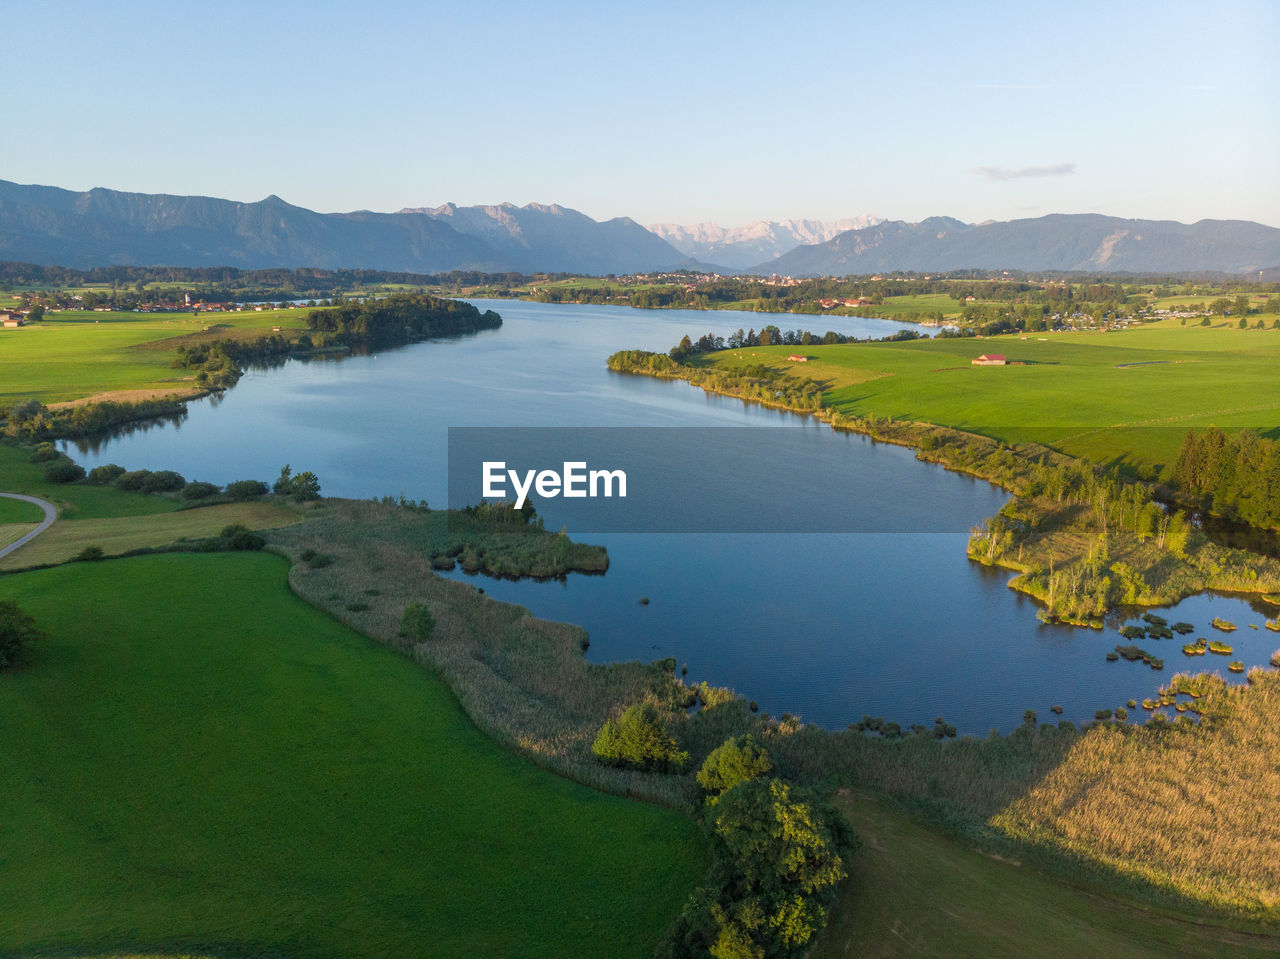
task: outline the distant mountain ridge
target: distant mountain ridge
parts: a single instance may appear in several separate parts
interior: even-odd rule
[[[799,247],[777,258],[759,263],[747,272],[804,276],[862,274],[896,270],[935,271],[966,269],[999,269],[1110,272],[1169,272],[1220,271],[1230,273],[1251,273],[1280,265],[1280,230],[1250,221],[1206,219],[1190,225],[1169,221],[1125,219],[1094,214],[1054,214],[1041,217],[970,225],[949,217],[933,217],[914,224],[893,220],[841,234],[823,243]]]
[[[252,204],[215,198],[128,193],[99,188],[81,192],[0,181],[0,259],[83,268],[106,265],[364,268],[429,273],[463,269],[486,271],[624,273],[671,268],[684,264],[685,256],[629,218],[600,222],[561,206],[442,207],[434,211],[319,213],[290,204],[273,195]]]
[[[492,246],[513,263],[539,264],[526,269],[557,272],[624,273],[683,266],[686,256],[627,216],[598,222],[577,211],[555,204],[547,205],[532,203],[522,207],[507,203],[491,206],[459,207],[451,202],[436,208],[404,208],[398,215],[423,215],[449,226],[461,234],[479,239]]]
[[[862,216],[840,221],[762,220],[740,227],[655,225],[651,230],[624,216],[601,222],[557,204],[408,208],[394,214],[365,211],[323,214],[287,203],[275,195],[250,203],[208,197],[129,193],[99,188],[83,192],[0,181],[0,259],[81,268],[112,265],[265,268],[308,267],[438,273],[455,270],[623,274],[684,268],[801,276],[861,274],[901,270],[1012,269],[1032,271],[1259,273],[1280,267],[1280,229],[1240,220],[1205,220],[1192,224],[1071,213],[972,225],[944,216],[912,223]]]
[[[708,222],[687,226],[675,224],[651,224],[647,229],[664,239],[681,252],[698,261],[722,264],[732,269],[743,269],[780,256],[799,246],[825,242],[846,231],[865,228],[883,222],[882,218],[866,214],[835,221],[792,219],[777,221],[760,219],[739,227],[727,228]]]

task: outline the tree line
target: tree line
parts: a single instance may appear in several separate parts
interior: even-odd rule
[[[1262,437],[1255,431],[1245,430],[1228,437],[1215,426],[1200,433],[1188,430],[1174,468],[1173,485],[1177,496],[1190,504],[1219,516],[1265,528],[1280,528],[1280,442]]]

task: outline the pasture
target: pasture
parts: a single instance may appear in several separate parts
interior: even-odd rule
[[[21,328],[0,330],[0,407],[32,399],[50,404],[110,393],[144,390],[156,395],[197,392],[192,372],[172,369],[172,353],[178,345],[162,341],[204,332],[208,328],[223,335],[267,334],[277,325],[285,329],[301,329],[307,309],[191,314],[187,313],[153,314],[116,312],[65,311],[47,314],[44,320]],[[158,343],[159,349],[145,348]]]
[[[0,598],[16,600],[48,633],[28,664],[0,677],[0,794],[5,796],[5,839],[0,861],[0,955],[193,954],[382,957],[435,955],[646,956],[703,873],[707,856],[698,827],[680,813],[599,793],[566,781],[499,747],[472,725],[442,681],[405,658],[353,632],[290,594],[285,560],[266,554],[164,555],[68,566],[0,578]]]
[[[929,422],[965,430],[1010,442],[1043,442],[1070,454],[1104,462],[1119,461],[1135,468],[1161,469],[1173,465],[1187,428],[1214,425],[1227,431],[1244,428],[1275,432],[1280,412],[1280,379],[1273,373],[1280,356],[1280,331],[1184,327],[1168,322],[1103,333],[1047,333],[993,337],[803,347],[810,361],[802,365],[785,361],[797,347],[746,348],[698,358],[698,362],[730,367],[762,363],[829,385],[824,402],[841,413]],[[982,353],[1004,353],[1012,365],[975,368],[970,361]]]
[[[1034,956],[1052,959],[1113,955],[1144,959],[1276,956],[1280,951],[1280,937],[1233,931],[1222,926],[1133,905],[1044,876],[1032,866],[986,854],[909,819],[872,798],[843,791],[837,801],[865,844],[852,861],[830,924],[810,952],[811,959],[927,957],[986,956]]]

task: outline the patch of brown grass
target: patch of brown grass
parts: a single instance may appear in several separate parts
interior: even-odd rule
[[[60,520],[29,543],[0,560],[0,570],[15,570],[40,565],[67,562],[88,546],[100,546],[107,556],[120,555],[134,549],[166,546],[182,539],[197,539],[215,536],[226,526],[237,524],[260,530],[285,526],[300,522],[302,516],[295,510],[265,502],[222,504],[194,509],[148,515],[76,520]]]

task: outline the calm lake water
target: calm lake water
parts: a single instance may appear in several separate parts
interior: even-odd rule
[[[604,360],[618,348],[668,349],[681,338],[765,324],[881,337],[910,324],[852,318],[673,311],[483,301],[504,316],[501,330],[333,361],[292,361],[276,369],[250,372],[220,399],[192,403],[186,421],[135,432],[69,452],[88,468],[112,461],[128,468],[176,469],[189,478],[223,483],[248,477],[273,481],[283,463],[318,473],[326,495],[364,497],[400,494],[445,505],[448,427],[618,426],[781,427],[810,431],[803,477],[785,454],[768,457],[777,496],[813,495],[812,475],[821,477],[822,497],[812,508],[860,511],[884,521],[878,529],[916,532],[818,533],[599,533],[581,538],[607,546],[612,564],[605,576],[571,576],[563,582],[473,580],[493,597],[522,604],[540,616],[586,626],[595,662],[676,657],[692,679],[733,687],[772,714],[788,712],[829,727],[841,727],[866,715],[930,726],[938,715],[968,734],[1016,727],[1028,707],[1047,720],[1055,703],[1075,722],[1148,695],[1179,669],[1216,669],[1228,678],[1226,658],[1264,665],[1280,638],[1260,628],[1266,617],[1239,599],[1206,595],[1190,598],[1163,615],[1196,624],[1195,636],[1220,637],[1207,624],[1215,615],[1236,622],[1233,657],[1184,658],[1181,639],[1143,644],[1167,662],[1163,674],[1138,663],[1104,661],[1120,638],[1112,627],[1103,632],[1041,625],[1033,602],[1006,589],[1007,573],[988,571],[965,558],[966,529],[998,510],[1007,495],[990,485],[917,461],[911,452],[833,431],[809,419],[706,394],[688,384],[609,373]],[[552,500],[540,505],[550,529],[558,526]],[[674,496],[681,464],[672,463]]]

